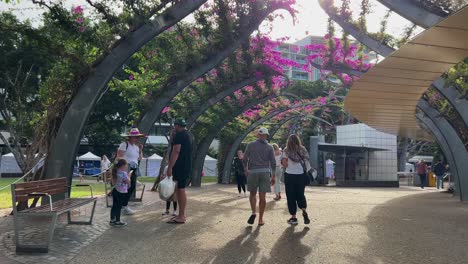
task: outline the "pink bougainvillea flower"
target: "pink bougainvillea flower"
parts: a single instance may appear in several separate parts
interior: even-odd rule
[[[210,72],[210,73],[213,77],[217,77],[218,75],[218,71],[216,69],[212,69]]]
[[[83,17],[79,17],[75,19],[75,22],[79,24],[85,23],[84,22],[84,18]]]
[[[165,106],[161,112],[163,114],[164,114],[172,109],[168,106],[166,106],[166,108]]]
[[[325,97],[319,97],[318,96],[317,101],[320,105],[325,105],[327,102],[327,98]]]
[[[136,78],[133,77],[135,76],[131,74],[128,79],[131,81],[132,81]]]
[[[79,30],[78,28],[79,32],[83,33],[81,32],[83,32],[87,29],[86,28],[85,26],[81,26],[80,28],[79,26]]]
[[[202,83],[203,82],[203,78],[199,78],[197,79],[196,80],[197,83]]]
[[[84,9],[80,6],[76,6],[73,10],[73,13],[76,14],[82,14]]]

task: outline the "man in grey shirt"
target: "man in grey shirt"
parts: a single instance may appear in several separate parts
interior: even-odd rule
[[[271,192],[271,185],[273,185],[275,181],[275,176],[276,162],[273,147],[268,144],[267,140],[269,133],[267,128],[262,127],[257,132],[257,140],[248,144],[244,156],[244,163],[246,168],[247,184],[247,188],[250,193],[250,203],[252,211],[252,214],[248,220],[248,224],[253,224],[256,217],[256,199],[257,191],[259,194],[259,220],[258,224],[261,226],[264,225],[263,216],[266,205],[266,193]]]

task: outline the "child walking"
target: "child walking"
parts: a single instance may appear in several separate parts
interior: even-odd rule
[[[170,213],[170,209],[171,201],[166,201],[166,209],[162,214],[163,216],[171,214]],[[177,201],[172,201],[173,203],[173,211],[172,216],[177,216]],[[167,175],[168,166],[166,166],[163,173],[163,179],[168,176]]]
[[[121,210],[126,199],[126,196],[128,192],[128,188],[130,184],[130,180],[127,173],[128,167],[127,161],[124,159],[120,159],[117,163],[112,170],[112,180],[114,187],[112,191],[113,203],[111,210],[111,216],[110,225],[115,227],[126,226],[128,223],[120,221]]]

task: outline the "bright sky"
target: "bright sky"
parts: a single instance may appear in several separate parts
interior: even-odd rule
[[[273,31],[269,33],[273,39],[285,37],[289,37],[289,43],[306,37],[306,31],[309,35],[318,36],[322,36],[326,34],[327,20],[327,16],[318,3],[318,0],[297,0],[297,10],[299,11],[296,24],[294,25],[289,14],[284,11],[279,11],[284,15],[284,19],[278,18],[273,23]],[[26,0],[22,0],[18,3],[14,0],[12,4],[7,4],[2,1],[0,3],[0,11],[4,11],[13,8],[18,16],[30,19],[37,23],[40,19],[40,15],[42,11],[37,8],[37,6]],[[386,11],[385,7],[375,0],[371,0],[371,8],[372,12],[368,17],[368,30],[372,32],[378,31],[380,26],[380,22]],[[406,26],[410,24],[408,21],[396,14],[391,14],[388,25],[388,32],[393,35],[400,36]],[[354,18],[356,18],[359,11],[360,0],[351,0],[351,6],[353,10]],[[66,4],[71,6],[85,3],[85,0],[65,0]],[[341,0],[335,0],[336,5],[340,4]],[[264,26],[262,32],[266,31]]]
[[[326,14],[319,5],[318,0],[297,0],[297,9],[298,11],[296,24],[294,26],[290,15],[286,11],[281,11],[285,19],[276,19],[273,23],[273,30],[270,34],[272,38],[290,37],[290,43],[301,39],[306,36],[306,32],[308,31],[309,35],[318,36],[322,36],[326,34],[328,16]],[[367,22],[368,31],[373,32],[379,31],[380,27],[380,22],[385,13],[387,8],[375,0],[371,1],[371,7],[372,13],[367,16],[368,24]],[[387,25],[387,32],[396,36],[400,36],[406,26],[412,24],[397,14],[392,14],[389,18]],[[356,20],[360,11],[359,5],[361,1],[359,0],[351,0],[351,7],[353,11],[353,16]],[[339,0],[334,0],[337,6],[342,2]],[[340,26],[335,26],[338,31]]]

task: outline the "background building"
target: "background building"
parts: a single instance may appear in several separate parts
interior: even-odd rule
[[[307,45],[324,43],[324,40],[322,36],[308,36],[293,43],[284,43],[278,48],[282,53],[283,57],[294,61],[302,65],[306,63],[306,57],[312,53],[304,47]],[[320,71],[317,69],[309,65],[308,71],[306,71],[300,67],[285,66],[284,69],[287,75],[291,80],[314,81],[320,79]],[[369,58],[364,61],[368,63],[377,59],[377,55],[373,52],[366,50],[365,53]],[[318,63],[320,62],[316,61]]]

